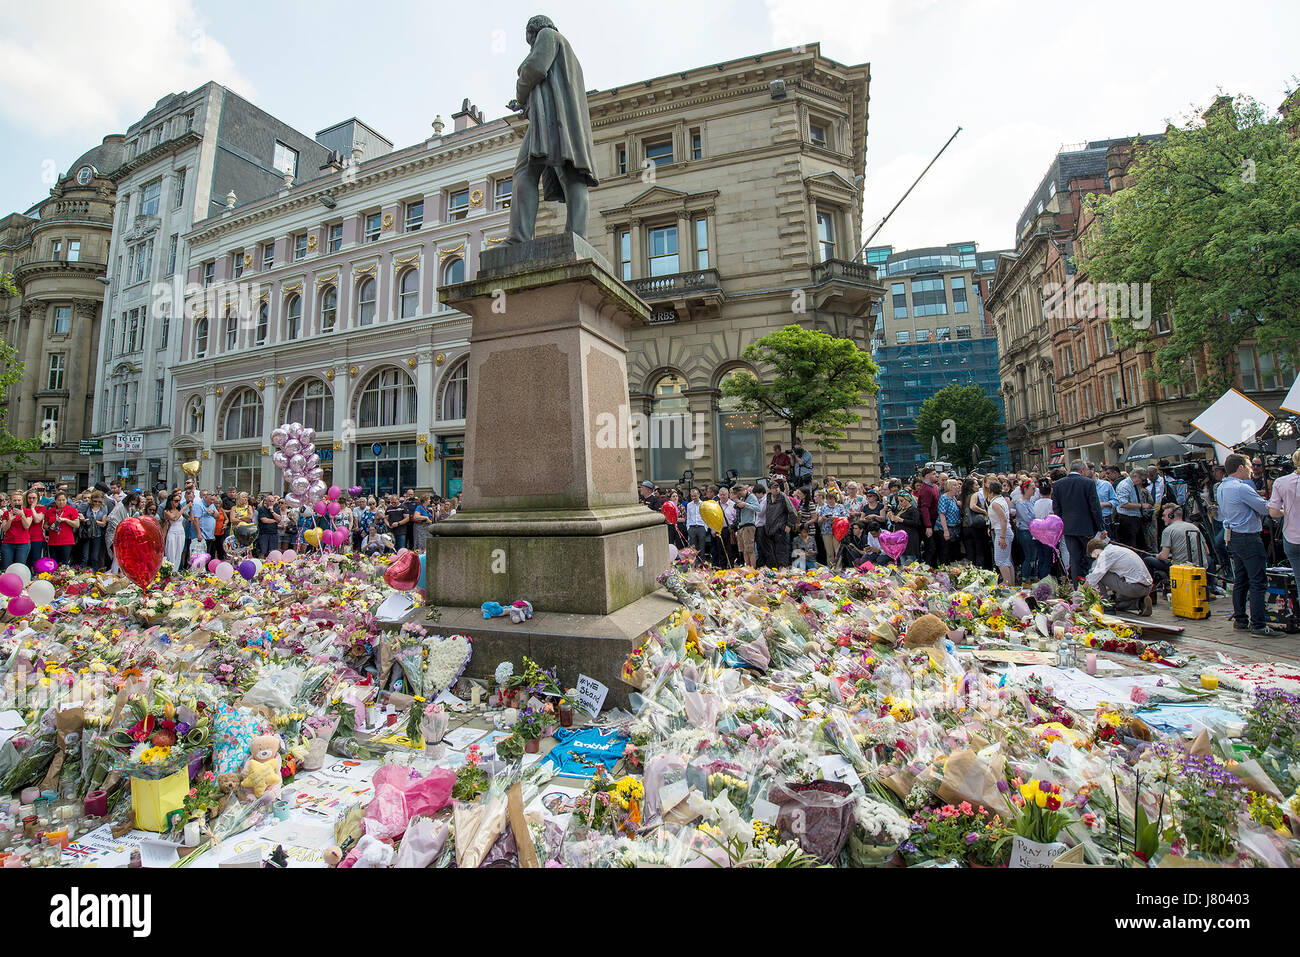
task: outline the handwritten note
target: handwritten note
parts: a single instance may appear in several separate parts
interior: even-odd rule
[[[600,682],[585,675],[580,675],[577,686],[579,701],[582,708],[590,714],[593,718],[598,717],[609,690],[607,686]]]

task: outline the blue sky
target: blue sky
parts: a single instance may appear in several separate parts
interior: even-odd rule
[[[1300,64],[1287,48],[1300,33],[1300,4],[1284,0],[1233,6],[1208,1],[1048,4],[1029,0],[660,0],[652,4],[495,0],[489,2],[284,0],[122,0],[114,2],[7,0],[0,55],[0,214],[25,210],[49,191],[48,169],[64,170],[107,132],[122,131],[163,96],[216,79],[308,135],[355,114],[401,147],[427,137],[435,113],[447,118],[467,96],[490,117],[502,115],[524,47],[523,25],[534,12],[548,12],[579,54],[589,89],[611,86],[802,42],[821,41],[823,54],[844,63],[872,63],[865,216],[870,230],[959,124],[965,129],[876,240],[902,248],[973,239],[986,248],[1011,246],[1015,220],[1060,144],[1158,130],[1221,91],[1254,95],[1272,108],[1298,80]]]

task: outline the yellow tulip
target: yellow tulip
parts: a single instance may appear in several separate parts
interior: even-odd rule
[[[1035,790],[1034,786],[1032,784],[1022,784],[1019,789],[1023,798],[1027,800],[1032,800]]]
[[[1047,801],[1047,793],[1040,791],[1036,795],[1035,802],[1039,808],[1045,808]]]

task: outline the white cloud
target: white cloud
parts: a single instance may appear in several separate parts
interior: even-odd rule
[[[241,95],[254,96],[255,92],[236,66],[224,39],[214,33],[188,0],[158,0],[111,4],[86,0],[61,0],[57,3],[29,1],[7,10],[4,35],[0,37],[0,114],[16,126],[46,136],[71,134],[96,139],[111,131],[122,131],[168,93],[194,89],[211,79],[239,89]]]

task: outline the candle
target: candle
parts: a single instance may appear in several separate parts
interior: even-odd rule
[[[86,814],[101,817],[107,815],[107,796],[105,790],[93,790],[88,793],[85,798],[83,803]]]
[[[1209,690],[1217,690],[1219,682],[1217,675],[1209,674],[1201,674],[1201,682],[1204,689]]]
[[[22,804],[34,804],[40,797],[41,793],[39,788],[33,787],[27,787],[21,791],[21,800]]]
[[[45,836],[47,841],[52,845],[57,844],[60,851],[67,848],[68,840],[68,835],[67,828],[64,827],[57,830],[47,831]]]
[[[1086,668],[1086,673],[1091,676],[1095,676],[1097,671],[1097,659],[1095,653],[1090,653],[1085,656]]]
[[[1053,627],[1053,635],[1056,641],[1061,641],[1065,635],[1065,627],[1061,624],[1055,624]]]
[[[185,824],[184,831],[184,845],[192,847],[197,846],[200,841],[200,828],[198,820],[191,820]]]

